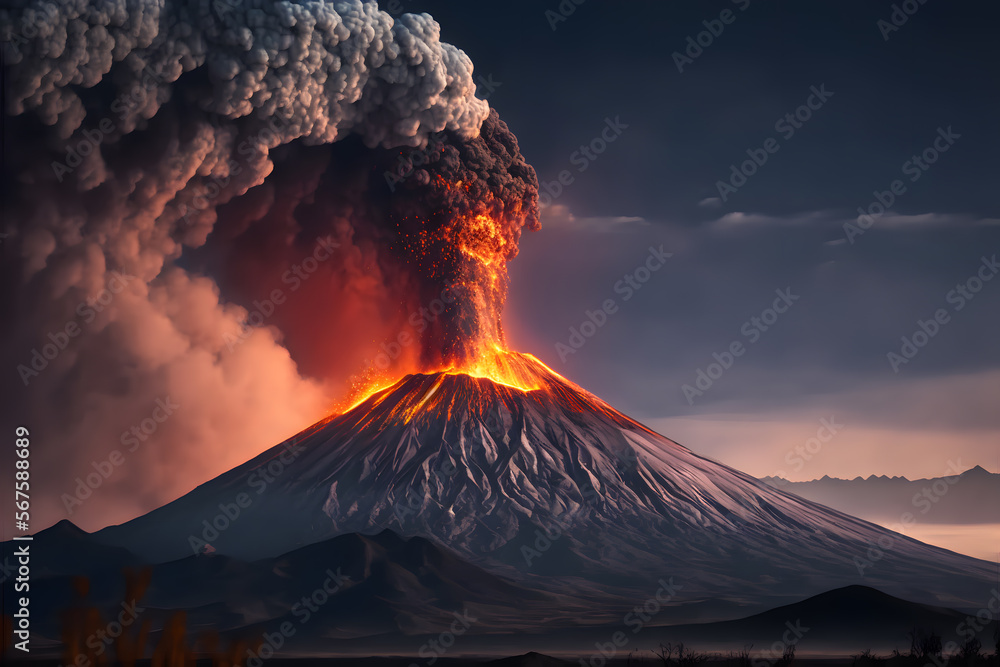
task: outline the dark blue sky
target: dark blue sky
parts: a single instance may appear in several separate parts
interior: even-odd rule
[[[1000,279],[989,283],[959,310],[949,292],[977,275],[983,258],[1000,252],[1000,214],[996,201],[1000,46],[992,28],[1000,12],[985,3],[927,1],[885,40],[877,21],[893,18],[890,2],[736,3],[583,3],[553,30],[545,11],[558,11],[558,2],[453,3],[401,0],[404,11],[429,11],[442,25],[442,37],[468,52],[479,75],[500,85],[481,89],[515,132],[543,184],[573,177],[543,215],[543,231],[523,238],[521,256],[513,262],[508,327],[515,343],[625,410],[652,423],[684,444],[764,476],[782,467],[785,451],[814,434],[821,414],[835,414],[851,425],[799,478],[833,474],[941,474],[950,455],[1000,470],[1000,348],[997,344]],[[621,306],[579,351],[560,359],[556,346],[609,296]],[[625,304],[615,282],[645,262],[649,246],[662,244],[674,256]],[[692,403],[682,390],[735,340],[746,343],[746,352]],[[926,346],[895,372],[888,357],[941,307],[950,317]],[[789,288],[802,297],[752,344],[741,327],[772,304],[775,289]],[[844,227],[896,181],[900,193],[869,230],[847,242]],[[722,32],[679,73],[674,56],[726,10]],[[748,150],[764,163],[721,202],[717,184],[749,158]],[[591,161],[578,150],[600,136],[609,118],[627,126]],[[739,423],[739,443],[720,424]],[[807,121],[775,125],[791,112]],[[812,95],[813,87],[833,93],[824,101]],[[939,140],[924,162],[912,163]]]
[[[626,8],[616,3],[585,2],[553,31],[543,12],[558,2],[451,3],[401,0],[406,11],[429,11],[442,25],[442,38],[464,48],[480,73],[502,83],[489,99],[520,138],[523,150],[545,181],[567,165],[570,153],[597,133],[605,116],[618,116],[630,126],[628,140],[601,159],[566,197],[595,215],[639,215],[695,224],[709,216],[696,202],[716,194],[714,184],[744,152],[775,135],[774,121],[806,101],[810,86],[824,84],[836,95],[781,150],[781,154],[724,208],[782,214],[819,209],[853,210],[878,185],[889,181],[903,161],[932,140],[937,126],[952,125],[964,138],[949,167],[909,194],[900,212],[961,211],[986,216],[996,211],[988,185],[995,174],[996,121],[1000,108],[1000,51],[991,27],[1000,12],[984,3],[928,1],[886,42],[876,24],[893,13],[889,2],[751,3],[741,12],[742,3],[632,3]],[[671,56],[728,8],[735,18],[681,74]]]

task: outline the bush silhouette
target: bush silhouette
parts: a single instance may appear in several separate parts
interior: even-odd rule
[[[870,649],[866,649],[858,654],[852,656],[852,667],[876,667],[883,664],[886,659],[875,654]]]
[[[665,667],[697,667],[708,660],[709,656],[707,654],[697,653],[685,648],[683,643],[674,644],[670,643],[665,645],[661,643],[659,652],[653,650],[653,654],[660,659],[661,663]]]

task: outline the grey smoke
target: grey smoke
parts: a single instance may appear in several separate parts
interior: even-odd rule
[[[275,327],[263,326],[240,338],[247,309],[226,301],[213,277],[185,266],[185,253],[203,246],[217,222],[217,209],[263,184],[274,168],[274,153],[288,146],[318,146],[354,136],[370,147],[424,146],[430,134],[445,130],[462,140],[476,137],[490,107],[475,96],[472,62],[460,49],[441,42],[439,25],[428,15],[389,16],[372,2],[307,2],[172,0],[12,1],[0,9],[0,35],[5,43],[6,160],[2,183],[6,203],[2,315],[5,422],[26,424],[33,429],[39,488],[35,508],[36,528],[67,516],[62,499],[115,450],[124,451],[124,459],[70,518],[88,529],[136,515],[184,492],[325,414],[336,387],[301,374]],[[369,247],[354,244],[350,225],[332,223],[327,241],[338,244],[337,271],[367,270]],[[125,453],[122,435],[141,423],[168,397],[179,406],[143,445]]]

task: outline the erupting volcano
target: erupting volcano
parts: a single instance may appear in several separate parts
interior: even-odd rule
[[[545,594],[527,606],[538,618],[597,602],[597,620],[612,618],[667,578],[683,584],[684,596],[661,619],[715,618],[792,601],[860,581],[910,599],[971,607],[991,574],[985,563],[932,547],[772,488],[747,475],[700,456],[641,425],[525,353],[508,350],[500,323],[508,286],[507,263],[516,256],[522,229],[538,229],[537,180],[508,129],[491,110],[474,138],[448,134],[442,143],[424,148],[333,151],[308,180],[309,206],[274,206],[300,234],[322,235],[338,225],[317,213],[349,203],[352,243],[373,249],[398,311],[419,313],[421,326],[412,333],[416,354],[402,355],[390,366],[362,371],[335,413],[287,441],[147,515],[93,534],[98,543],[127,549],[152,563],[208,552],[240,559],[275,558],[344,535],[392,532],[407,538],[424,538],[492,575]],[[856,558],[889,541],[893,545],[869,571],[858,570]],[[392,171],[401,161],[422,166],[403,175]],[[423,317],[430,303],[439,304],[433,318]],[[338,178],[343,168],[356,175],[353,181]],[[484,616],[508,613],[483,608]]]
[[[291,651],[324,656],[353,640],[367,640],[359,654],[423,632],[440,637],[462,608],[483,637],[578,630],[576,651],[597,625],[609,639],[643,600],[656,602],[656,624],[731,619],[858,583],[918,602],[978,609],[995,573],[988,563],[922,543],[777,489],[658,434],[506,342],[502,324],[510,263],[517,255],[522,232],[540,229],[538,180],[510,129],[478,94],[469,56],[440,39],[440,26],[427,14],[390,15],[372,2],[292,0],[137,0],[110,2],[17,0],[0,10],[0,37],[16,46],[5,59],[4,207],[12,222],[4,238],[3,278],[19,288],[3,304],[11,417],[32,426],[31,493],[58,510],[93,512],[104,528],[88,534],[64,520],[31,537],[32,632],[55,638],[59,610],[75,606],[70,577],[90,575],[101,613],[115,613],[121,567],[150,567],[142,637],[150,625],[169,640],[179,626],[166,612],[188,613],[194,625],[243,639],[283,633],[305,601],[323,593],[318,617]],[[18,476],[27,491],[27,438],[18,438]],[[593,156],[608,148],[611,119]],[[654,72],[637,60],[629,69]]]

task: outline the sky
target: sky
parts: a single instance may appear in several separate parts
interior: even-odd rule
[[[376,65],[353,58],[351,42],[331,40],[338,67],[286,44],[314,38],[279,21],[224,33],[222,57],[204,62],[176,55],[201,48],[196,35],[258,12],[290,12],[282,3],[217,4],[195,27],[183,3],[163,3],[118,30],[137,34],[51,49],[45,42],[83,31],[43,33],[36,56],[14,62],[10,48],[33,49],[32,41],[2,45],[20,75],[5,80],[5,141],[2,187],[13,223],[3,239],[3,279],[25,281],[1,296],[6,424],[32,424],[41,496],[35,507],[41,524],[67,518],[90,530],[150,511],[326,416],[367,356],[400,332],[398,288],[407,288],[405,273],[382,272],[385,234],[361,227],[365,174],[347,169],[373,144],[396,145],[424,136],[445,116],[462,137],[478,129],[491,106],[507,124],[539,177],[542,230],[522,234],[503,321],[511,347],[531,353],[619,409],[697,452],[757,476],[778,475],[794,480],[879,474],[933,477],[978,465],[1000,473],[1000,317],[1000,212],[993,196],[997,175],[1000,48],[991,30],[998,10],[973,2],[913,2],[911,16],[887,2],[764,3],[760,0],[703,3],[477,2],[394,0],[382,4],[412,39],[395,43],[388,23],[371,11],[354,23],[361,38],[407,62],[388,104],[377,86],[333,99],[319,94],[330,81],[359,87],[358,69]],[[117,57],[165,27],[172,45],[127,61]],[[18,371],[40,347],[60,342],[59,352],[33,376]],[[276,126],[266,107],[275,99],[299,112]],[[270,305],[257,324],[248,318],[276,289],[290,305]],[[80,146],[96,135],[99,149],[71,163],[67,147]],[[311,257],[315,269],[288,283],[282,271]],[[424,18],[401,18],[404,12],[430,12],[441,31]],[[80,479],[103,474],[90,493]],[[255,74],[267,56],[270,80]],[[51,5],[68,16],[75,6]]]
[[[997,10],[980,3],[926,3],[896,27],[891,3],[639,3],[626,9],[588,1],[556,20],[557,2],[454,3],[403,1],[405,11],[430,11],[442,25],[442,35],[471,55],[482,91],[519,138],[521,149],[537,170],[544,195],[543,231],[525,235],[510,269],[512,284],[505,323],[514,347],[531,351],[550,366],[686,446],[757,475],[781,473],[792,479],[879,474],[931,477],[945,474],[951,461],[1000,472],[1000,346],[995,342],[1000,310],[1000,280],[988,281],[968,300],[956,288],[996,270],[989,262],[1000,250],[1000,213],[994,197],[997,169],[1000,46],[988,31]],[[580,349],[560,355],[557,347],[609,297],[620,306]],[[661,245],[672,255],[627,302],[614,286]],[[700,396],[682,390],[736,341],[746,349]],[[889,352],[902,356],[903,341],[942,308],[947,319],[910,360],[890,363]],[[777,289],[799,297],[764,331],[743,325],[773,305]],[[824,418],[843,426],[808,460]],[[877,203],[877,191],[890,206],[863,229],[856,218]],[[743,183],[730,170],[755,155],[761,163]],[[621,126],[613,141],[582,152],[609,124]],[[699,53],[687,42],[710,28],[718,32]],[[561,171],[573,179],[558,190]],[[691,62],[673,56],[690,48]],[[799,112],[798,128],[784,117]]]

